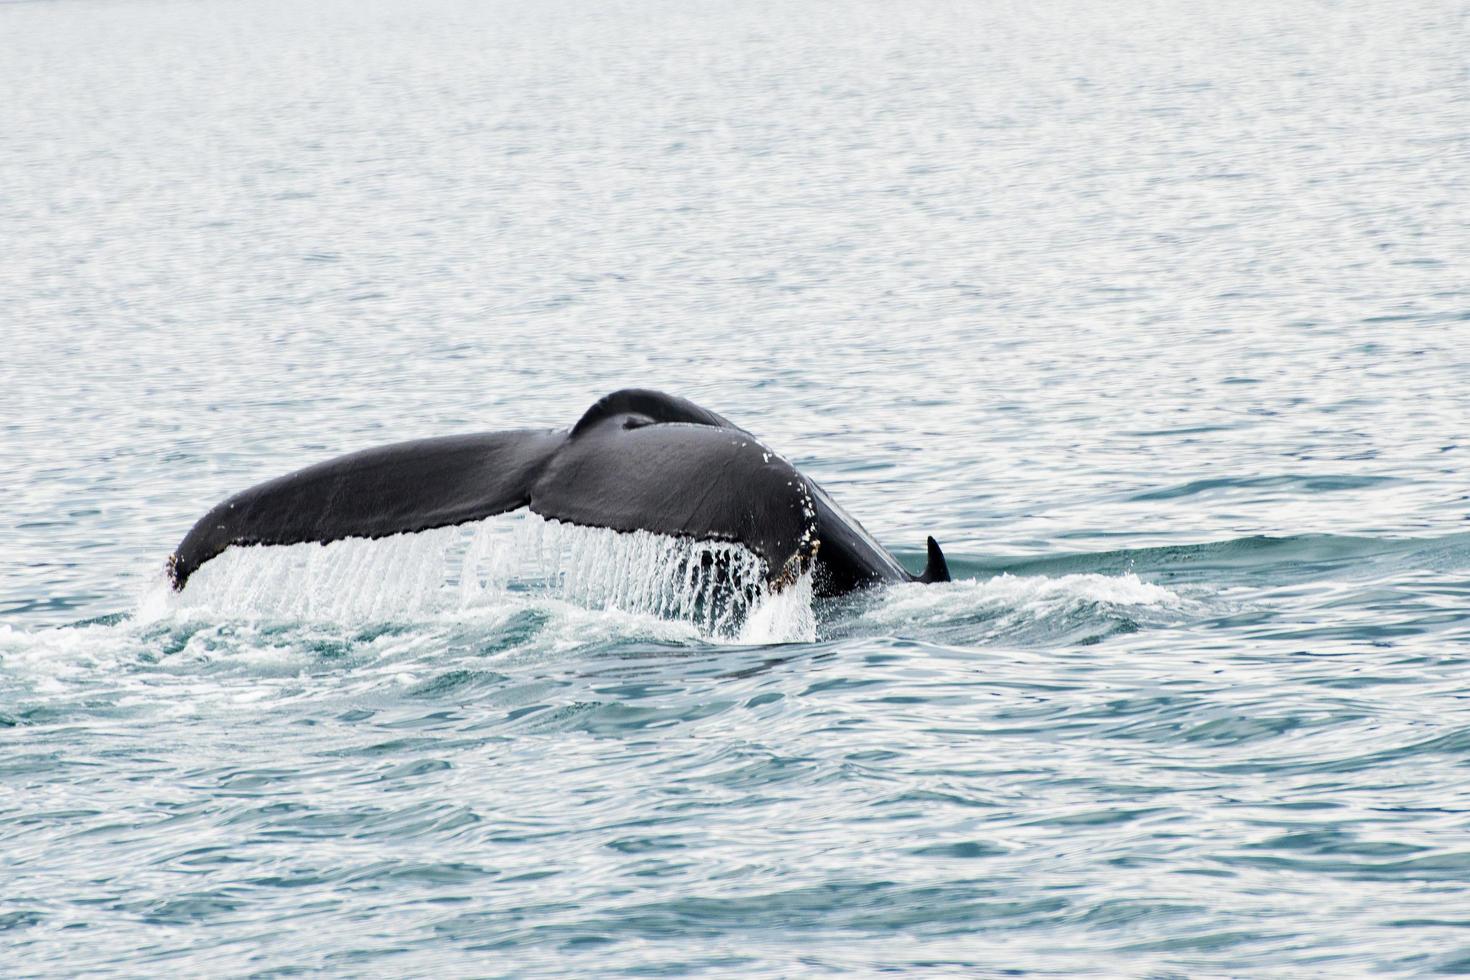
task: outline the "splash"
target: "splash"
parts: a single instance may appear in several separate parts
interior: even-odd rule
[[[325,544],[231,548],[197,570],[182,593],[171,593],[163,582],[153,584],[140,603],[139,618],[150,621],[167,616],[210,614],[311,621],[384,621],[422,618],[501,607],[536,597],[586,608],[691,624],[706,638],[745,643],[814,641],[817,632],[809,574],[777,593],[767,588],[765,563],[742,545],[578,526],[520,513],[460,526],[375,540],[349,539]]]

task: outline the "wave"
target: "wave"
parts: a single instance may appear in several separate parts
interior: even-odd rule
[[[843,628],[844,633],[881,632],[967,643],[982,642],[1091,644],[1118,633],[1135,632],[1145,623],[1186,607],[1188,600],[1171,589],[1142,580],[1134,572],[1115,576],[1092,573],[1049,576],[1019,576],[1003,573],[992,578],[931,585],[900,585],[875,593]]]
[[[1312,494],[1366,488],[1399,481],[1396,477],[1368,475],[1283,475],[1274,476],[1228,477],[1196,480],[1130,495],[1127,499],[1136,502],[1161,501],[1196,495],[1243,490],[1272,490]]]
[[[1435,537],[1403,538],[1320,534],[1276,536],[1254,535],[1217,542],[1031,556],[953,556],[948,561],[956,577],[978,577],[1002,574],[1023,575],[1107,574],[1146,573],[1177,581],[1206,580],[1222,584],[1269,579],[1277,582],[1296,581],[1359,569],[1370,573],[1405,564],[1460,568],[1470,564],[1470,532]]]

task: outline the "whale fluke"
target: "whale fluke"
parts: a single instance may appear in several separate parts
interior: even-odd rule
[[[536,478],[565,439],[558,431],[522,430],[417,440],[364,450],[301,469],[242,491],[215,506],[192,527],[168,562],[173,587],[179,591],[198,567],[230,546],[326,542],[352,537],[372,539],[464,523],[526,507]]]
[[[168,561],[172,586],[180,591],[199,567],[231,546],[276,545],[381,537],[466,523],[524,508],[543,517],[577,525],[743,544],[766,564],[768,584],[778,589],[817,562],[817,594],[833,595],[884,582],[949,580],[949,573],[937,544],[930,537],[928,565],[922,577],[910,574],[816,484],[748,432],[685,399],[646,389],[624,389],[603,397],[567,430],[518,430],[424,439],[364,450],[319,463],[247,489],[218,504],[193,526]]]

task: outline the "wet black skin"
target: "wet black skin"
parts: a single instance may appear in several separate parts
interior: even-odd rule
[[[815,562],[815,587],[820,596],[834,596],[884,583],[950,580],[944,558],[933,538],[928,539],[928,564],[923,575],[912,575],[816,484],[742,428],[686,400],[650,390],[624,388],[597,401],[570,430],[516,430],[415,440],[361,451],[322,462],[244,490],[214,507],[190,529],[168,562],[174,588],[180,591],[196,568],[231,546],[274,545],[380,537],[465,523],[524,508],[543,517],[581,525],[742,543],[766,562],[769,582],[778,589]]]

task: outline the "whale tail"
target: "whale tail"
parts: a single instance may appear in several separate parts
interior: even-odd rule
[[[430,438],[368,449],[321,462],[249,488],[216,505],[190,529],[168,562],[172,587],[179,592],[198,568],[231,547],[326,543],[347,538],[375,539],[465,524],[522,508],[551,521],[623,532],[642,531],[669,537],[740,543],[766,564],[768,585],[778,591],[819,562],[823,573],[815,579],[821,595],[835,595],[881,583],[917,580],[819,487],[745,430],[683,399],[643,389],[625,389],[602,398],[570,429],[516,430]],[[950,581],[950,573],[937,543],[931,537],[922,582]]]
[[[925,583],[947,582],[951,581],[951,577],[946,560],[936,540],[931,535],[927,540],[927,560],[924,572],[919,576],[918,581]]]
[[[548,520],[625,532],[640,531],[699,540],[739,542],[766,562],[772,587],[796,578],[811,565],[817,547],[815,487],[782,458],[720,416],[678,398],[640,389],[625,389],[601,399],[569,430],[517,430],[431,438],[373,448],[322,462],[244,490],[214,507],[189,531],[168,562],[173,589],[180,592],[197,568],[233,546],[327,543],[347,538],[374,539],[464,524],[524,508]]]

